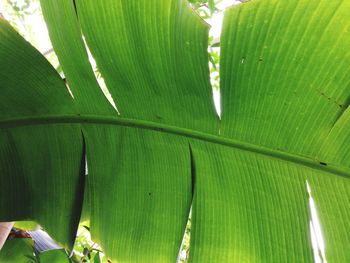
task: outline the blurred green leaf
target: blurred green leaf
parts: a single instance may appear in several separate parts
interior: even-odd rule
[[[94,257],[94,263],[101,263],[100,254],[98,251]]]
[[[35,262],[36,258],[33,254],[34,250],[34,244],[32,239],[28,238],[14,238],[16,239],[8,240],[6,241],[3,247],[0,251],[0,263],[31,263]]]
[[[40,263],[72,263],[72,262],[64,249],[59,249],[57,250],[50,250],[39,254]]]
[[[209,9],[211,12],[212,15],[214,13],[216,9],[215,0],[208,0],[208,5]]]

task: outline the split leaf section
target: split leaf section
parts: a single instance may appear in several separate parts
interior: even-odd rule
[[[60,116],[64,118],[76,115],[76,109],[72,99],[69,95],[63,81],[43,56],[13,30],[8,23],[0,18],[0,68],[1,88],[0,120],[1,124],[0,133],[0,183],[1,187],[0,196],[0,221],[13,221],[20,220],[40,222],[49,232],[53,237],[70,248],[73,244],[81,210],[84,177],[80,174],[83,167],[83,142],[81,134],[80,124],[53,123],[52,120]],[[32,125],[32,119],[36,119],[39,125]]]
[[[269,1],[255,0],[226,10],[221,41],[221,60],[222,118],[222,132],[225,136],[268,147],[300,155],[324,158],[323,152],[327,150],[321,147],[329,140],[333,141],[333,134],[338,133],[343,118],[347,119],[350,94],[350,80],[348,76],[350,59],[350,37],[349,33],[350,23],[348,16],[350,5],[347,1],[293,1],[277,0]],[[327,156],[335,161],[337,152],[333,152],[335,157]],[[333,142],[329,149],[335,149]],[[350,133],[343,131],[348,137]]]

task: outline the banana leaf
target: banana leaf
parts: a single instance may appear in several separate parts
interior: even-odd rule
[[[221,39],[220,81],[222,116],[218,117],[215,112],[209,76],[207,45],[209,26],[195,14],[186,1],[170,0],[100,0],[42,0],[41,5],[52,43],[66,77],[67,85],[44,58],[12,29],[6,21],[0,20],[0,221],[29,220],[38,222],[60,243],[71,249],[83,206],[87,207],[93,240],[98,241],[112,262],[176,262],[189,213],[192,206],[190,262],[314,262],[313,236],[309,226],[314,224],[310,204],[311,197],[317,209],[324,241],[317,249],[324,262],[350,262],[350,132],[347,128],[350,122],[350,74],[350,2],[346,0],[323,1],[315,0],[254,0],[226,9]],[[88,49],[94,59],[119,112],[112,107],[98,83],[89,62]]]

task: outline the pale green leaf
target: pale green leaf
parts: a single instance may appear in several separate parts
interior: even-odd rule
[[[254,0],[226,10],[221,41],[221,73],[222,121],[215,114],[209,80],[207,45],[208,26],[193,12],[185,1],[169,0],[102,0],[75,0],[75,7],[70,0],[49,0],[41,2],[51,37],[75,99],[70,98],[60,78],[37,53],[1,20],[0,29],[0,77],[1,81],[0,142],[0,183],[7,186],[0,196],[0,220],[34,219],[43,225],[61,242],[71,242],[81,209],[83,196],[85,151],[88,172],[85,190],[85,204],[90,215],[92,238],[101,244],[108,257],[117,262],[175,262],[191,205],[193,209],[190,262],[313,262],[313,252],[309,226],[311,218],[307,181],[316,205],[325,243],[325,256],[328,262],[348,262],[350,258],[350,212],[349,122],[350,4],[347,0],[322,1],[316,0]],[[104,97],[90,67],[83,35],[120,113],[119,117]]]

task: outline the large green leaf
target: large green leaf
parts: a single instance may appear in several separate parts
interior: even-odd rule
[[[1,250],[0,257],[0,263],[33,263],[37,262],[46,263],[70,263],[71,261],[69,257],[64,249],[57,249],[45,251],[41,253],[35,252],[34,243],[31,238],[15,238],[10,240],[7,240],[4,246]]]
[[[29,220],[37,220],[58,240],[69,246],[73,244],[77,225],[79,221],[83,188],[82,183],[83,144],[79,124],[67,124],[65,120],[77,115],[73,101],[59,76],[41,54],[20,37],[4,20],[0,18],[0,75],[1,83],[0,126],[0,184],[2,189],[0,193],[0,221]]]
[[[277,157],[283,152],[291,153],[295,156],[305,156],[316,164],[343,169],[344,172],[334,170],[333,175],[323,175],[323,172],[303,171],[300,179],[293,178],[293,183],[305,184],[305,179],[310,183],[318,209],[326,244],[326,257],[333,262],[346,262],[350,257],[349,250],[350,242],[349,227],[349,198],[350,190],[348,168],[349,131],[345,128],[349,123],[349,114],[350,80],[348,76],[350,59],[350,21],[349,17],[350,5],[348,1],[253,1],[230,9],[226,12],[222,40],[221,83],[223,102],[222,127],[221,132],[225,136],[273,149]],[[297,242],[290,241],[297,237],[294,228],[276,231],[275,235],[283,238],[288,243],[273,242],[263,250],[268,262],[277,261],[281,254],[272,254],[267,248],[277,251],[277,247],[292,255],[296,255]],[[287,203],[283,206],[301,218],[301,210],[292,209],[291,203],[298,202],[293,193],[297,188],[290,183],[274,180],[275,187],[282,190],[287,186],[292,192],[283,198]],[[280,170],[277,163],[271,169],[260,168],[260,176],[256,173],[256,181],[262,176],[272,176],[275,172],[289,174]],[[286,158],[296,163],[296,167],[304,164],[301,160]],[[291,262],[302,261],[302,257],[295,261],[290,257]],[[295,222],[290,215],[290,225]],[[281,218],[282,227],[287,222]],[[265,189],[267,194],[272,194],[271,190]],[[279,226],[274,222],[274,230]],[[259,187],[260,192],[265,187]],[[293,244],[293,249],[287,248]],[[256,193],[250,198],[257,197]],[[257,243],[256,248],[262,247]],[[299,204],[298,209],[303,207]]]
[[[325,241],[325,254],[328,262],[349,262],[350,228],[349,220],[350,202],[349,132],[346,128],[349,121],[348,100],[350,93],[348,74],[350,58],[350,3],[346,0],[323,1],[315,0],[254,0],[226,10],[221,43],[222,49],[221,62],[222,120],[216,117],[212,101],[208,67],[207,42],[208,27],[189,7],[185,1],[171,0],[112,1],[72,0],[41,0],[51,38],[74,98],[70,98],[60,78],[38,54],[2,21],[0,25],[0,74],[1,82],[0,141],[1,185],[8,185],[0,196],[0,220],[37,220],[61,242],[70,244],[80,214],[84,183],[81,164],[86,151],[88,176],[85,190],[90,199],[84,204],[90,208],[91,231],[94,239],[100,242],[107,255],[118,262],[175,262],[191,205],[193,209],[190,262],[313,262],[309,222],[311,218],[306,180],[310,186],[318,211]],[[90,67],[83,35],[120,113],[119,117],[104,97]]]
[[[49,263],[53,262],[58,263],[70,263],[72,262],[69,258],[65,250],[63,249],[54,249],[56,250],[51,250],[42,252],[38,257],[39,257],[40,262],[45,263]]]
[[[0,258],[0,263],[35,263],[35,258],[33,253],[34,249],[34,244],[32,239],[28,238],[17,238],[10,240],[6,241],[3,248],[1,249]]]
[[[316,158],[329,133],[346,110],[349,104],[350,90],[350,80],[348,76],[350,56],[349,48],[350,44],[349,29],[350,21],[348,17],[349,5],[348,1],[279,1],[254,1],[232,8],[226,12],[221,42],[222,52],[221,68],[222,108],[222,126],[221,131],[224,136],[283,151]],[[350,163],[335,163],[345,165]]]

